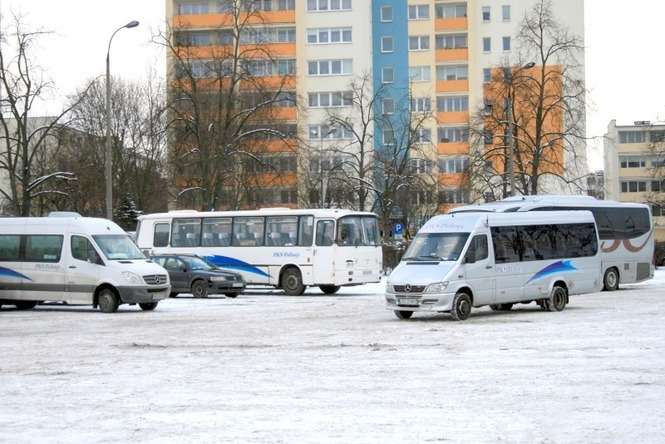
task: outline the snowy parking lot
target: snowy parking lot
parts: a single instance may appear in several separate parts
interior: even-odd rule
[[[475,311],[467,322],[455,322],[445,315],[415,315],[411,321],[398,321],[384,306],[381,285],[350,288],[333,297],[315,293],[302,297],[286,297],[276,292],[254,291],[237,299],[213,298],[206,300],[183,298],[165,300],[155,312],[142,312],[136,307],[122,306],[118,314],[105,315],[86,307],[41,306],[25,313],[5,306],[0,313],[0,442],[17,443],[40,442],[285,442],[385,443],[390,442],[659,443],[665,440],[665,274],[662,270],[655,280],[617,292],[573,297],[564,313],[543,312],[534,304],[520,307],[509,313],[495,313],[486,308]]]

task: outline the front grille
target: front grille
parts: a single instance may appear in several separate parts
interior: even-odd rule
[[[421,293],[425,290],[426,286],[418,285],[394,285],[393,288],[394,292],[399,293]]]
[[[159,274],[161,275],[147,275],[143,276],[144,282],[148,285],[161,285],[166,284],[168,279],[166,275],[163,275]]]

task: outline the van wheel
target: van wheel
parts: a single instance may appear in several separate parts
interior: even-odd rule
[[[330,285],[321,285],[319,287],[322,292],[329,295],[334,294],[338,292],[340,288],[340,286]]]
[[[301,274],[299,270],[295,268],[289,268],[283,272],[281,282],[281,287],[287,295],[292,296],[299,296],[303,294],[305,290],[305,287],[302,282],[302,278]]]
[[[208,288],[207,284],[203,281],[201,280],[197,280],[192,284],[191,289],[192,294],[194,298],[207,298],[208,296]]]
[[[452,305],[451,314],[454,320],[459,321],[465,320],[469,317],[472,308],[472,304],[470,296],[466,293],[462,292],[458,292],[454,297]]]
[[[412,311],[405,311],[395,310],[394,313],[397,318],[403,320],[407,320],[411,318],[414,312]]]
[[[117,295],[112,290],[108,289],[104,289],[99,293],[98,300],[98,306],[100,311],[104,313],[113,313],[117,311],[119,306],[119,300]]]
[[[140,308],[144,311],[153,311],[158,306],[158,302],[151,302],[149,303],[139,303]]]
[[[617,269],[613,267],[607,270],[604,275],[604,291],[616,291],[619,287],[619,273]]]
[[[15,305],[18,310],[28,310],[32,309],[37,305],[37,301],[15,301]]]
[[[564,310],[567,303],[567,293],[566,289],[560,286],[555,286],[552,291],[550,298],[545,301],[545,305],[548,311],[553,312],[559,312]]]

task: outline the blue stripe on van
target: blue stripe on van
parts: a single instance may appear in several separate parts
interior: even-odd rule
[[[549,265],[538,272],[532,277],[530,279],[527,284],[531,282],[545,277],[553,274],[565,272],[574,272],[579,270],[568,260],[563,261],[558,261],[554,263]]]
[[[3,267],[0,267],[0,277],[11,277],[21,279],[25,279],[29,281],[32,281],[32,279],[26,276],[11,269]]]
[[[248,263],[234,258],[223,256],[215,255],[210,256],[205,256],[205,259],[217,266],[221,268],[243,272],[257,274],[262,276],[269,277],[269,274],[254,266]]]

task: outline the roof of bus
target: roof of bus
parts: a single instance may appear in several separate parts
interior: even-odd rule
[[[613,207],[617,206],[639,208],[648,208],[647,204],[621,202],[606,200],[600,200],[590,196],[558,195],[533,195],[531,196],[518,196],[507,198],[497,202],[485,203],[463,206],[452,209],[449,213],[474,212],[504,212],[508,210],[516,211],[522,209],[529,209],[544,205],[555,206],[570,206],[572,205],[590,207]]]
[[[376,216],[376,214],[369,212],[363,212],[344,209],[300,209],[278,208],[267,208],[255,210],[223,211],[217,211],[203,212],[192,210],[185,210],[171,211],[167,213],[158,213],[139,216],[139,220],[163,219],[178,218],[215,217],[254,216],[286,216],[311,215],[317,217],[327,217],[338,218],[350,215],[355,215]]]
[[[115,223],[106,219],[85,217],[4,217],[0,219],[0,227],[5,230],[10,227],[26,227],[25,234],[31,234],[31,227],[40,227],[47,230],[50,234],[66,230],[70,232],[77,231],[83,234],[123,234],[126,232]]]
[[[501,225],[524,224],[531,225],[546,224],[594,223],[592,212],[574,211],[563,211],[541,212],[535,211],[533,212],[499,213],[464,213],[440,215],[432,218],[418,231],[420,233],[465,232],[471,232],[480,225],[501,226]]]

